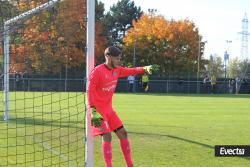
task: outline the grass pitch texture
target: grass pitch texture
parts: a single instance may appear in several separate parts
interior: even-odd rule
[[[214,156],[214,145],[250,145],[250,95],[192,95],[170,94],[115,94],[113,101],[113,105],[116,111],[122,120],[129,134],[133,160],[138,167],[208,167],[246,167],[250,166],[250,158],[219,158]],[[10,118],[8,122],[0,121],[0,162],[1,166],[74,166],[84,166],[84,93],[78,93],[20,92],[10,93]],[[112,148],[113,150],[113,166],[118,167],[125,166],[118,142],[117,137],[113,134]],[[94,153],[95,167],[104,167],[101,151],[101,140],[99,136],[94,139],[95,148]],[[3,111],[3,103],[1,103],[1,111]]]
[[[250,95],[208,95],[148,94],[115,94],[113,104],[115,109],[122,120],[128,132],[131,145],[133,161],[139,167],[250,167],[250,158],[219,158],[214,156],[214,145],[250,145]],[[126,166],[119,148],[117,137],[113,133],[113,162],[115,167],[122,166]],[[103,167],[101,151],[101,145],[100,138],[95,138],[95,167]]]

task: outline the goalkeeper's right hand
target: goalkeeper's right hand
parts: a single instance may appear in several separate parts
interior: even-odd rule
[[[90,108],[91,112],[91,125],[96,127],[100,127],[102,123],[103,119],[101,115],[96,111],[96,108],[92,107],[94,108]]]

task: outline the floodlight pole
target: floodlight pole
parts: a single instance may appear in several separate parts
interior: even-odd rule
[[[88,88],[89,80],[88,82],[88,77],[90,73],[94,67],[94,49],[95,29],[95,0],[87,0],[87,36],[86,61],[86,76],[87,80],[86,85],[86,89]],[[94,166],[93,157],[93,147],[94,149],[93,140],[93,136],[91,128],[91,120],[90,109],[88,106],[88,101],[87,99],[86,109],[87,107],[86,114],[86,122],[85,120],[86,126],[85,125],[86,134],[85,153],[85,167],[92,167]]]
[[[12,28],[11,29],[12,24],[22,21],[30,17],[35,14],[39,13],[42,11],[54,6],[57,3],[62,1],[64,0],[50,0],[50,1],[35,8],[23,13],[4,22],[4,31],[3,35],[4,43],[4,109],[3,120],[6,121],[8,120],[9,116],[9,32],[10,32]]]
[[[199,93],[200,93],[200,85],[199,81],[200,75],[200,60],[201,52],[200,54],[201,40],[201,36],[199,36],[198,47],[197,62],[197,81],[196,86],[197,84],[196,92]]]
[[[136,40],[134,36],[133,52],[133,66],[135,69],[136,63]],[[135,77],[134,75],[133,89],[134,94],[136,91],[135,92],[136,88],[136,84]]]

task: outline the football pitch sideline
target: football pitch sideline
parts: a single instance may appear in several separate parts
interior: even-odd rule
[[[128,132],[131,145],[133,160],[137,167],[230,167],[245,167],[250,166],[250,158],[220,158],[214,156],[214,145],[250,145],[250,95],[193,95],[171,94],[130,94],[116,93],[113,98],[113,104],[116,111],[122,120]],[[19,166],[83,166],[84,156],[84,93],[49,93],[43,92],[27,93],[19,92],[10,94],[10,120],[7,122],[0,121],[0,149],[1,153],[0,160],[1,165],[11,164]],[[118,167],[125,166],[116,136],[113,134],[112,148],[113,152],[113,166]],[[101,152],[101,141],[98,136],[94,141],[95,147],[94,153],[95,167],[104,167]]]

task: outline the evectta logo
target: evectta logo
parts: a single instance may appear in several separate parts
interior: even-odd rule
[[[244,145],[216,145],[215,148],[215,156],[222,157],[246,157],[250,156],[250,146]]]
[[[232,149],[227,149],[223,147],[221,147],[220,150],[220,154],[223,155],[228,155],[226,154],[233,155],[244,155],[245,151],[245,149],[238,149],[240,148]]]

